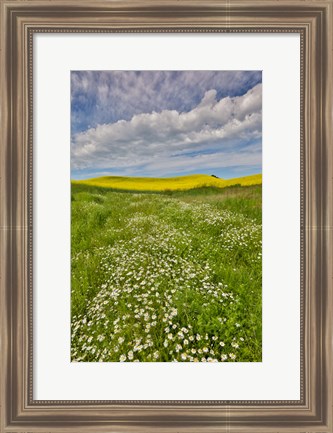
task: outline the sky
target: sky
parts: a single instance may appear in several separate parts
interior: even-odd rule
[[[193,174],[211,174],[225,179],[261,173],[262,165],[262,71],[71,71],[71,179],[83,179],[107,175],[164,177]]]

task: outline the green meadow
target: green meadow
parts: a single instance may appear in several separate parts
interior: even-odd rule
[[[81,362],[260,362],[262,357],[262,190],[260,177],[252,184],[237,180],[218,187],[214,178],[213,185],[200,183],[192,184],[186,179],[187,188],[169,188],[161,178],[161,188],[152,191],[148,188],[135,188],[135,177],[123,191],[113,181],[109,184],[92,182],[72,182],[71,207],[71,361]]]

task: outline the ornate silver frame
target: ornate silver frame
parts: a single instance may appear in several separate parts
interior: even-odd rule
[[[176,432],[228,431],[247,432],[332,432],[332,181],[332,31],[333,25],[332,0],[243,0],[227,1],[149,0],[99,1],[57,0],[1,1],[1,120],[2,124],[1,167],[1,328],[1,432],[82,432],[147,432],[151,431]],[[32,42],[34,34],[44,32],[190,32],[299,33],[301,38],[301,208],[302,265],[301,270],[301,397],[299,401],[43,401],[33,399],[32,302],[32,240],[33,226],[32,203],[33,96],[32,87]]]

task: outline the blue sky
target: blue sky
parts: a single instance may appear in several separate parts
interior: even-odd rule
[[[133,176],[151,176],[160,177],[200,173],[213,174],[223,178],[237,177],[261,172],[262,154],[262,95],[260,71],[71,71],[71,178],[78,179],[108,175]]]

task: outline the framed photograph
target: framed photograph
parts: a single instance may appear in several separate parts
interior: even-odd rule
[[[332,47],[332,0],[212,2],[194,1],[35,1],[1,1],[1,432],[214,432],[332,432]]]
[[[260,362],[262,358],[261,327],[262,256],[261,201],[262,71],[72,71],[71,76],[71,269],[71,360],[77,362]]]

